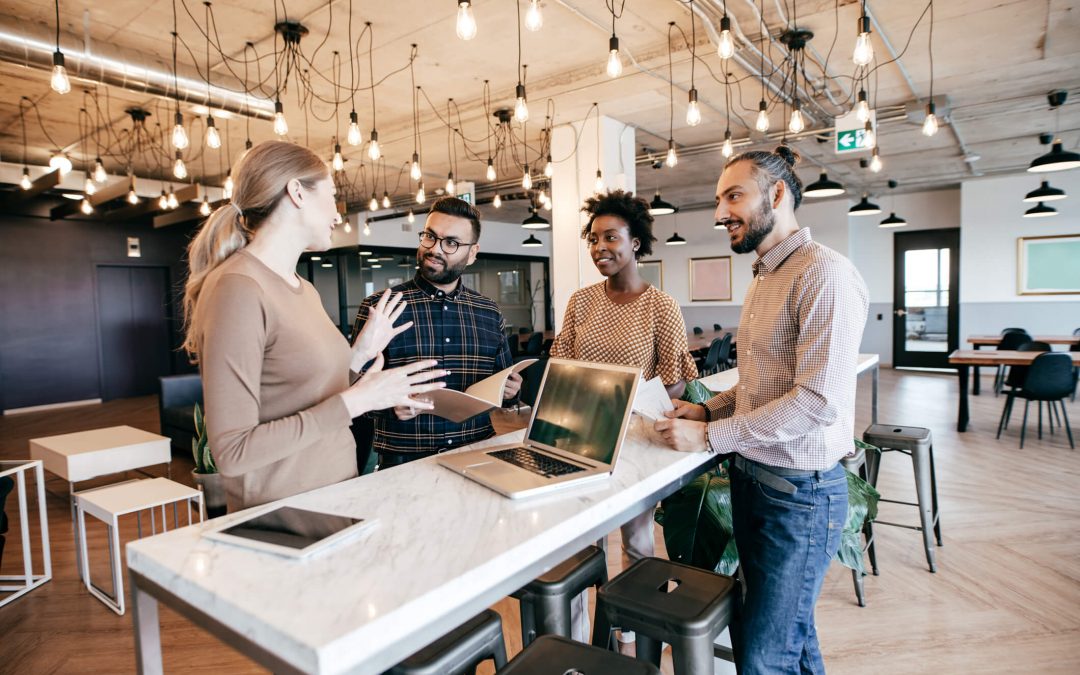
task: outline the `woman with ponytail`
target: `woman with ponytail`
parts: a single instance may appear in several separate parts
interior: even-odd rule
[[[294,272],[303,251],[328,249],[337,219],[333,183],[327,165],[306,147],[273,140],[256,146],[234,167],[235,187],[231,202],[214,211],[189,246],[189,273],[184,296],[185,349],[201,365],[209,444],[225,481],[229,511],[257,505],[357,476],[355,446],[350,427],[351,419],[365,412],[402,405],[431,406],[411,397],[442,387],[435,361],[419,361],[396,369],[382,370],[381,352],[393,337],[411,327],[411,322],[394,327],[404,308],[400,294],[392,297],[388,290],[374,308],[352,348],[327,316],[315,287]],[[351,378],[367,366],[364,376],[350,385]]]

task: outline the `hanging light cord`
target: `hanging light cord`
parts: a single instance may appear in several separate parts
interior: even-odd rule
[[[691,32],[691,89],[695,88],[695,76],[696,54],[696,25],[693,8],[693,0],[690,0]]]
[[[933,53],[933,35],[934,15],[933,0],[930,0],[929,5],[930,18],[929,29],[928,50],[930,70],[930,79],[929,90],[931,103],[933,100],[933,84],[934,80]]]
[[[56,22],[56,48],[59,53],[60,50],[60,21],[59,4],[59,0],[55,0]]]
[[[372,129],[377,129],[376,121],[375,98],[375,85],[373,63],[374,54],[373,37],[373,29],[370,22],[366,22],[369,34],[369,73],[371,84],[372,110]]]
[[[675,22],[669,22],[668,37],[668,46],[669,78],[669,140],[673,138],[673,121],[674,115],[673,92],[673,73],[672,56],[671,41],[672,29],[675,25]]]

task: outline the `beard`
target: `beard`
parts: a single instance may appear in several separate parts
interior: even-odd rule
[[[452,266],[446,258],[430,251],[426,251],[417,255],[417,263],[420,267],[419,272],[422,278],[430,283],[437,284],[450,284],[456,282],[464,272],[467,266],[467,258]],[[428,270],[424,263],[428,259],[438,260],[444,264],[443,270],[434,272]]]
[[[729,218],[723,223],[742,223],[744,230],[743,238],[738,243],[732,242],[731,247],[733,252],[741,254],[754,251],[773,230],[775,223],[775,213],[767,198],[762,198],[760,205],[751,213],[747,222],[737,218]]]

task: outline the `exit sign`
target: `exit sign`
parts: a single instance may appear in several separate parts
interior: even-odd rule
[[[834,153],[839,154],[866,151],[872,149],[866,142],[865,135],[865,123],[859,120],[856,113],[853,111],[845,116],[835,118],[835,140]],[[876,131],[876,113],[871,109],[870,116],[871,127]]]

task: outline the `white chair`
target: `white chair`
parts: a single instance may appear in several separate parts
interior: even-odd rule
[[[138,530],[141,537],[141,511],[150,509],[152,533],[156,533],[155,509],[160,507],[162,529],[167,531],[166,505],[173,504],[174,527],[178,527],[177,504],[182,501],[187,502],[187,524],[193,524],[191,500],[198,500],[199,521],[203,521],[204,509],[201,491],[164,478],[138,479],[101,488],[75,493],[79,556],[83,580],[89,592],[118,614],[123,615],[125,611],[125,600],[123,586],[123,561],[121,557],[119,530],[119,516],[139,512]],[[87,554],[85,514],[90,514],[106,524],[110,539],[109,546],[110,568],[113,586],[113,595],[109,594],[92,582]]]
[[[0,608],[52,579],[51,554],[45,498],[43,463],[39,460],[0,460],[0,477],[11,476],[17,488],[18,507],[23,566],[23,574],[11,575],[0,575],[0,593],[11,593],[0,600]],[[37,504],[43,568],[42,574],[36,573],[31,543],[26,474],[32,472],[36,479]]]

